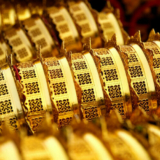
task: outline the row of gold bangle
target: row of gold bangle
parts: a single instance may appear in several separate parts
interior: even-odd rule
[[[48,30],[44,22],[39,16],[35,15],[28,19],[22,22],[24,30],[19,24],[3,31],[4,37],[11,50],[5,49],[8,46],[3,42],[1,45],[1,84],[1,124],[2,127],[5,119],[7,119],[9,124],[16,129],[24,123],[23,112],[26,122],[29,126],[32,132],[36,131],[45,119],[47,113],[51,113],[51,119],[58,123],[59,127],[70,124],[74,115],[79,115],[82,119],[91,120],[98,117],[105,116],[114,109],[118,109],[119,113],[125,118],[130,116],[132,109],[139,107],[143,108],[146,112],[150,113],[157,108],[157,97],[159,96],[158,87],[158,70],[155,69],[159,59],[155,56],[152,63],[149,52],[153,52],[151,47],[147,48],[148,44],[153,43],[157,53],[159,41],[142,43],[139,36],[137,34],[128,41],[128,45],[124,45],[118,46],[116,40],[115,36],[106,44],[106,48],[97,48],[102,46],[100,38],[96,32],[89,31],[86,33],[82,26],[92,24],[91,28],[95,28],[96,23],[89,23],[89,17],[94,18],[84,2],[80,1],[78,2],[69,2],[70,9],[77,24],[81,28],[82,42],[86,43],[84,51],[79,51],[82,47],[75,36],[74,39],[78,44],[69,43],[72,47],[68,48],[65,40],[66,36],[78,35],[77,29],[70,29],[75,26],[66,8],[60,5],[59,9],[55,6],[49,9],[43,18],[47,21],[48,26],[49,21],[46,14],[48,14],[52,22],[50,24],[54,23],[55,27],[59,34],[59,39],[63,40],[63,45],[67,48],[67,52],[64,48],[59,53],[56,39],[52,38],[54,27]],[[154,40],[157,34],[152,34],[150,39]],[[87,38],[92,36],[91,43]],[[15,104],[15,99],[18,104]],[[9,63],[7,65],[7,58]],[[8,72],[4,69],[7,68]],[[147,55],[149,62],[147,61]],[[81,19],[76,18],[81,17]],[[73,47],[78,47],[77,49]]]

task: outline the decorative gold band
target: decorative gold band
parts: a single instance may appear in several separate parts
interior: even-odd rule
[[[81,44],[79,35],[75,25],[73,21],[66,8],[62,6],[60,7],[55,7],[55,6],[47,9],[48,14],[51,19],[53,24],[56,26],[56,30],[58,31],[60,39],[63,41],[67,50],[80,51],[82,49],[82,45]]]
[[[48,58],[44,59],[43,63],[45,67],[44,66],[45,69],[49,84],[49,88],[51,93],[51,98],[53,103],[54,109],[53,107],[54,113],[54,118],[57,123],[58,123],[59,127],[67,125],[71,122],[72,119],[74,114],[78,114],[79,116],[79,108],[77,96],[74,83],[73,78],[67,59],[64,57],[58,58],[54,57],[52,58]]]
[[[107,96],[106,98],[107,102],[106,104],[108,109],[110,108],[111,110],[118,109],[119,113],[123,116],[122,117],[126,118],[126,115],[129,115],[132,111],[132,107],[131,103],[129,86],[128,82],[127,77],[124,66],[119,54],[118,53],[115,48],[107,49],[103,48],[101,49],[95,49],[93,50],[96,62],[97,62],[99,69],[100,67],[101,77],[103,84],[104,90]],[[107,98],[108,96],[109,98],[109,99]]]
[[[80,34],[81,32],[82,40],[84,43],[86,39],[90,37],[92,37],[92,48],[102,47],[101,37],[100,39],[99,34],[98,28],[95,21],[93,16],[91,12],[88,7],[83,1],[75,2],[71,1],[73,2],[68,2],[69,6],[69,10],[72,15],[72,16],[76,23],[81,29]]]
[[[13,68],[16,70],[16,75],[18,78],[23,88],[21,93],[23,96],[23,107],[25,114],[25,116],[26,120],[30,127],[32,131],[34,133],[42,122],[45,116],[46,111],[51,112],[52,109],[51,104],[48,88],[46,81],[45,75],[40,61],[30,62],[32,61],[18,64]]]
[[[104,105],[104,97],[101,84],[99,77],[98,71],[97,70],[93,59],[90,53],[88,52],[84,52],[86,53],[75,53],[71,54],[71,61],[72,67],[74,74],[75,79],[79,85],[82,90],[81,107],[82,114],[84,119],[90,120],[97,117],[100,117],[102,113],[101,114],[102,110],[106,110],[105,106]]]
[[[136,95],[138,99],[136,99],[136,97],[131,98],[134,102],[133,106],[134,108],[137,106],[142,107],[146,112],[148,112],[152,110],[157,108],[157,101],[155,95],[155,87],[153,79],[149,65],[147,60],[143,52],[139,46],[135,44],[131,45],[125,46],[120,46],[121,52],[125,53],[127,55],[128,59],[128,60],[125,61],[128,66],[128,70],[130,81],[131,88],[132,88]]]

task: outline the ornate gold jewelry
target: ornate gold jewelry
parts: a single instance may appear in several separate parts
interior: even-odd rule
[[[54,108],[53,107],[54,114],[54,118],[56,122],[57,122],[59,127],[66,125],[68,125],[72,120],[74,114],[78,114],[79,116],[79,108],[77,96],[74,83],[72,74],[70,68],[69,64],[65,56],[61,56],[63,57],[57,57],[47,58],[43,59],[43,62],[47,77],[49,85],[49,87]]]
[[[55,46],[55,43],[52,38],[50,34],[42,20],[38,15],[33,15],[32,17],[24,21],[23,24],[26,30],[32,41],[32,43],[33,41],[38,49],[40,45],[41,51],[41,53],[43,57],[51,56],[54,54],[52,53],[57,54],[58,54],[58,52]]]
[[[8,42],[11,47],[12,47],[12,51],[15,53],[15,57],[18,62],[24,62],[32,59],[35,51],[34,50],[29,40],[22,29],[18,26],[13,26],[13,27],[6,31],[5,32],[5,38]]]
[[[146,112],[148,112],[157,108],[157,102],[156,98],[155,87],[151,71],[150,67],[144,53],[140,47],[135,43],[134,42],[134,37],[130,39],[130,45],[126,46],[120,46],[120,51],[125,60],[125,64],[128,65],[128,72],[130,80],[131,91],[132,95],[132,101],[133,101],[132,105],[134,109],[138,106],[143,108]],[[124,57],[127,56],[127,58]]]
[[[97,70],[93,59],[90,53],[88,52],[85,52],[81,53],[72,53],[71,56],[71,60],[72,68],[74,75],[75,79],[82,91],[81,104],[81,111],[84,119],[91,120],[94,118],[100,117],[103,113],[104,116],[106,112],[106,108],[104,104],[104,97],[100,80],[99,75]]]
[[[102,42],[100,37],[99,34],[98,28],[95,21],[90,9],[91,8],[87,2],[88,1],[83,2],[83,1],[76,0],[78,1],[68,1],[68,4],[69,10],[72,16],[76,23],[79,27],[80,29],[80,33],[82,37],[82,42],[84,43],[90,36],[92,39],[92,48],[97,48],[102,46]]]
[[[43,68],[41,62],[38,60],[34,61],[32,61],[21,63],[17,63],[17,64],[13,66],[15,71],[16,76],[22,86],[22,90],[21,93],[23,96],[23,109],[25,113],[25,118],[27,122],[33,133],[35,132],[44,119],[46,112],[47,112],[51,113],[52,111],[51,103],[49,93],[47,84]]]
[[[56,27],[57,32],[58,30],[60,40],[64,43],[67,50],[80,51],[82,49],[82,45],[80,41],[79,33],[78,33],[75,25],[70,15],[65,7],[61,6],[57,7],[56,6],[52,7],[46,9],[48,10],[46,10],[52,22]]]
[[[11,129],[17,130],[19,127],[20,126],[19,119],[22,117],[23,113],[21,106],[21,103],[19,97],[13,77],[11,70],[9,66],[6,62],[6,56],[5,51],[3,47],[3,44],[0,44],[0,60],[1,64],[0,75],[0,133],[4,124],[4,120]]]
[[[144,49],[148,50],[145,52],[148,59],[151,64],[152,68],[152,72],[154,75],[154,79],[156,87],[157,96],[158,106],[160,106],[160,39],[159,35],[155,34],[154,30],[152,30],[152,32],[150,34],[148,42],[144,42],[143,45],[144,45]]]
[[[99,49],[93,49],[92,51],[100,71],[101,76],[100,76],[103,83],[104,91],[106,96],[106,100],[107,110],[111,108],[110,112],[115,109],[118,109],[119,112],[123,118],[126,118],[127,115],[131,114],[132,110],[132,108],[130,92],[128,81],[124,66],[120,56],[116,49],[112,47],[113,48],[107,49],[103,48]]]

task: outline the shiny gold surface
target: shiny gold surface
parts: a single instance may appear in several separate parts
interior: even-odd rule
[[[94,55],[95,56],[97,57],[96,60],[101,73],[101,78],[103,82],[103,84],[104,90],[107,95],[106,99],[107,103],[106,102],[107,107],[111,109],[110,112],[115,109],[118,109],[119,113],[121,114],[123,118],[126,118],[127,115],[131,114],[132,110],[131,99],[129,86],[126,73],[125,74],[125,69],[122,61],[118,53],[115,48],[108,49],[102,48],[100,49],[93,49]],[[108,96],[109,98],[109,99],[107,98]]]
[[[54,113],[54,118],[57,123],[58,123],[59,127],[61,127],[70,124],[73,118],[74,113],[75,114],[79,115],[79,108],[76,90],[75,91],[75,87],[72,75],[67,59],[64,57],[58,58],[54,57],[52,58],[48,58],[44,59],[43,63],[45,66],[47,76],[49,84],[49,88],[51,93],[51,98],[53,103],[54,109],[53,107]]]
[[[93,59],[89,52],[84,52],[86,53],[72,53],[71,56],[71,62],[74,75],[76,81],[79,85],[82,91],[81,106],[80,111],[81,109],[82,114],[84,119],[91,120],[94,118],[99,117],[103,114],[102,113],[103,111],[105,115],[106,109],[104,105],[104,97],[102,89],[100,80],[99,75],[97,70]]]
[[[74,19],[76,23],[80,28],[80,32],[82,37],[82,42],[84,42],[90,37],[92,37],[92,48],[94,48],[101,47],[102,45],[101,38],[99,36],[99,32],[96,23],[92,14],[88,7],[83,1],[75,2],[71,1],[73,2],[68,2],[69,6],[69,10]]]

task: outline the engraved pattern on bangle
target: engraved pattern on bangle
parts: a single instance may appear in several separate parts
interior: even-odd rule
[[[52,47],[56,46],[55,45],[54,42],[47,29],[42,20],[37,16],[38,17],[32,17],[24,21],[23,23],[28,32],[28,34],[31,38],[34,43],[35,43],[38,49],[39,45],[41,48],[41,54],[43,55],[48,53],[52,51]]]
[[[97,97],[97,93],[96,93],[94,81],[93,82],[94,75],[92,75],[89,65],[85,57],[80,53],[73,53],[71,56],[72,67],[74,74],[76,80],[80,86],[82,90],[81,107],[82,105],[81,109],[83,116],[84,119],[91,120],[94,118],[100,117],[101,115],[101,110],[99,106],[98,107]]]
[[[46,69],[48,76],[49,86],[51,94],[51,98],[53,103],[55,107],[53,110],[54,110],[54,114],[55,120],[58,124],[59,128],[60,127],[70,124],[71,120],[72,121],[74,109],[73,107],[74,107],[71,100],[71,96],[72,96],[69,90],[69,85],[67,82],[67,78],[65,75],[65,70],[64,70],[62,62],[57,58],[55,57],[51,58],[45,58],[43,62],[46,66],[47,69]]]
[[[141,61],[138,55],[133,47],[129,46],[121,46],[121,51],[127,54],[128,56],[128,67],[129,67],[128,71],[131,81],[131,85],[135,92],[138,97],[138,106],[142,108],[146,111],[150,111],[151,108],[149,107],[151,102],[150,97],[150,93],[148,93],[148,86],[145,75],[143,66],[142,65]]]
[[[123,90],[123,83],[121,80],[118,69],[118,63],[117,65],[112,54],[109,50],[105,49],[94,49],[94,52],[97,53],[98,58],[99,58],[101,74],[101,78],[103,81],[105,91],[109,97],[111,102],[111,111],[115,109],[118,109],[119,113],[123,116],[121,117],[126,117],[126,110],[125,94]]]
[[[40,80],[37,70],[38,69],[33,62],[28,62],[24,63],[21,63],[17,65],[17,69],[19,70],[19,74],[21,78],[20,83],[22,84],[23,88],[22,92],[25,97],[24,106],[24,110],[26,115],[26,119],[29,124],[29,125],[33,131],[34,132],[35,132],[42,122],[46,112],[46,105],[44,97],[41,89]]]
[[[21,28],[15,29],[17,28],[12,27],[12,28],[5,32],[5,37],[8,41],[10,46],[12,47],[12,51],[16,54],[16,60],[20,62],[22,62],[30,60],[32,57],[31,45],[27,37]]]

